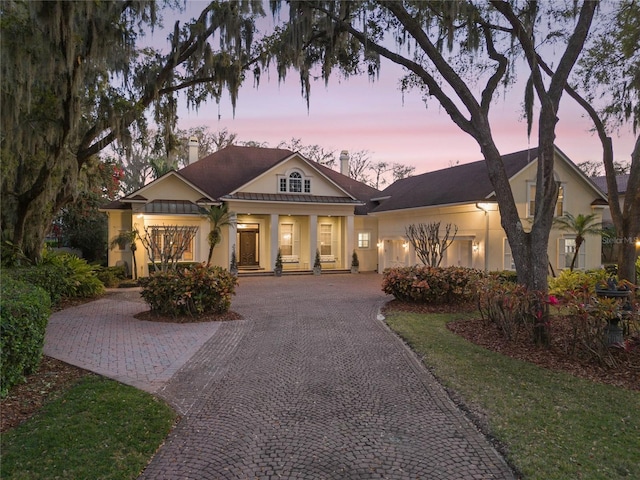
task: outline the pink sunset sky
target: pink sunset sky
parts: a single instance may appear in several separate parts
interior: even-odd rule
[[[298,73],[290,72],[285,82],[279,84],[276,72],[263,73],[257,89],[250,73],[240,91],[235,116],[227,94],[218,106],[213,101],[196,111],[187,111],[182,100],[179,128],[187,128],[204,125],[214,132],[225,129],[238,135],[237,140],[264,142],[273,147],[282,141],[300,138],[303,144],[319,145],[338,154],[341,150],[358,151],[367,149],[373,162],[395,162],[415,166],[417,174],[444,168],[456,163],[464,163],[483,159],[476,141],[457,127],[434,99],[426,107],[418,91],[401,94],[398,85],[403,73],[402,68],[382,58],[381,75],[374,83],[365,76],[343,79],[334,74],[327,87],[322,80],[312,83],[309,110],[301,93]],[[521,107],[523,96],[521,85],[516,85],[506,92],[500,91],[492,108],[492,130],[500,151],[505,154],[538,145],[535,128],[529,145]],[[602,160],[602,150],[598,138],[589,131],[591,123],[570,98],[565,96],[559,114],[560,121],[556,131],[556,145],[576,163],[588,160]],[[617,161],[629,161],[635,138],[630,131],[621,131],[619,136],[614,134],[614,154]],[[197,7],[197,2],[192,2],[189,7]]]

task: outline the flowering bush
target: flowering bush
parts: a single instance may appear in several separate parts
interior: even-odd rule
[[[174,271],[157,272],[146,278],[140,279],[140,283],[143,287],[141,295],[149,305],[152,311],[165,315],[177,316],[182,315],[200,315],[206,313],[223,313],[229,310],[231,303],[231,297],[235,292],[237,281],[236,277],[226,270],[220,267],[214,266],[207,267],[201,264],[198,264],[178,269]]]
[[[635,348],[640,341],[640,312],[637,302],[632,299],[610,298],[596,296],[586,289],[566,292],[562,299],[564,318],[568,323],[571,332],[569,340],[564,347],[567,353],[587,360],[610,366],[617,366],[616,349],[625,350]],[[612,331],[617,331],[623,337],[621,342],[617,343],[613,342]]]
[[[547,296],[541,292],[528,290],[523,286],[501,278],[498,276],[492,275],[478,281],[476,285],[477,299],[479,311],[483,320],[495,324],[507,339],[511,340],[518,336],[523,334],[528,336],[538,343],[549,343],[548,333],[549,307],[558,305],[558,300],[554,295]]]
[[[386,269],[383,274],[382,290],[402,301],[433,304],[447,304],[465,302],[472,300],[475,292],[474,286],[476,281],[482,274],[476,270],[458,267],[439,267],[413,266]]]

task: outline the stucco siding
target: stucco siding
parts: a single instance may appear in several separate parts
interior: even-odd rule
[[[295,156],[286,161],[265,173],[239,190],[239,192],[256,193],[265,193],[272,194],[279,193],[279,184],[280,178],[287,178],[292,172],[296,171],[302,175],[302,180],[310,179],[311,195],[330,196],[345,196],[345,193],[330,182],[297,156]],[[305,193],[303,188],[301,193]]]

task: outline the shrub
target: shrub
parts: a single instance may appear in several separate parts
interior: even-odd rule
[[[118,286],[120,282],[126,279],[126,271],[124,266],[101,267],[96,269],[96,275],[105,287],[113,288]]]
[[[141,295],[149,305],[152,311],[164,315],[176,316],[183,315],[200,315],[206,313],[223,313],[229,310],[231,303],[231,297],[235,292],[237,281],[236,277],[222,267],[212,266],[208,267],[198,264],[173,271],[157,272],[146,278],[140,279],[140,283],[143,287]]]
[[[528,327],[527,323],[529,308],[528,293],[524,286],[503,279],[498,275],[493,275],[478,282],[476,286],[477,292],[478,309],[483,320],[495,324],[506,338],[511,340]]]
[[[47,321],[50,314],[50,300],[47,292],[40,288],[15,279],[8,275],[3,274],[0,282],[0,352],[1,360],[0,395],[5,396],[10,387],[23,380],[24,376],[34,372],[39,364],[41,358]]]
[[[594,294],[593,290],[586,286],[585,288],[566,292],[561,299],[563,307],[564,318],[570,328],[570,335],[567,342],[564,346],[566,353],[588,361],[594,362],[611,367],[617,365],[617,357],[620,352],[629,351],[640,345],[640,308],[633,296],[626,298],[609,298]],[[622,339],[616,339],[616,330]]]
[[[67,288],[67,283],[64,270],[58,266],[46,264],[39,264],[41,265],[26,267],[12,270],[13,276],[17,279],[44,289],[49,295],[52,305],[58,304],[65,295]]]
[[[479,280],[476,285],[478,308],[482,319],[496,325],[506,339],[511,340],[522,335],[526,335],[537,343],[549,344],[548,331],[547,327],[549,323],[549,305],[558,305],[558,299],[552,295],[547,295],[542,292],[529,290],[524,286],[491,274],[489,277]]]
[[[449,304],[469,301],[473,299],[476,281],[483,274],[476,270],[458,267],[444,267],[412,266],[386,269],[383,273],[382,289],[385,293],[390,294],[402,301],[433,304]]]
[[[587,291],[591,293],[595,293],[595,288],[598,283],[605,281],[609,275],[604,269],[589,271],[583,271],[577,270],[571,271],[567,269],[561,271],[557,277],[553,278],[549,278],[549,293],[553,295],[563,296],[568,292],[583,291]]]
[[[355,250],[354,250],[352,255],[352,259],[351,266],[354,267],[359,267],[359,261],[358,256]]]
[[[57,304],[64,298],[92,298],[104,292],[104,286],[97,276],[94,267],[90,265],[84,260],[67,253],[52,253],[45,251],[42,261],[34,266],[18,269],[13,272],[16,278],[41,287],[49,293],[52,303]]]
[[[489,272],[489,276],[494,277],[501,281],[505,282],[509,282],[515,284],[517,283],[517,272],[510,270],[504,270],[498,271]]]

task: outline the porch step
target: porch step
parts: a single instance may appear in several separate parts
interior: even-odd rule
[[[243,270],[238,272],[238,277],[246,277],[269,276],[274,276],[273,271],[257,271]],[[312,275],[314,270],[290,270],[288,271],[283,271],[282,276],[304,275]],[[343,274],[350,273],[350,269],[328,269],[326,270],[322,269],[322,275],[331,274]]]

